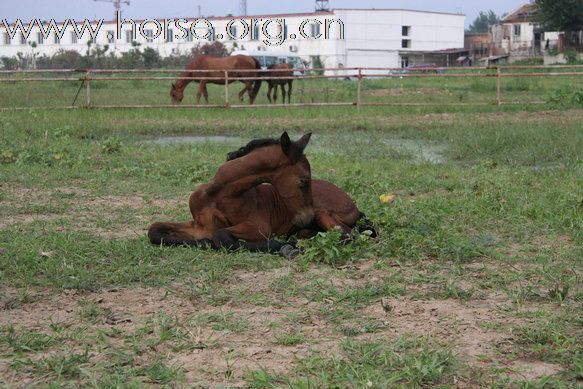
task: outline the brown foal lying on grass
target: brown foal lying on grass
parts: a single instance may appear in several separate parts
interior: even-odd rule
[[[305,135],[297,141],[291,141],[286,132],[278,139],[264,139],[254,140],[238,150],[228,155],[228,161],[220,167],[212,181],[199,187],[190,197],[189,204],[193,220],[182,223],[154,223],[149,230],[148,235],[152,244],[201,246],[205,247],[235,249],[243,248],[251,251],[280,252],[287,256],[298,254],[294,242],[290,244],[276,240],[275,236],[306,238],[313,236],[320,231],[327,231],[337,227],[347,236],[363,216],[349,196],[333,184],[322,180],[312,180],[310,165],[304,153],[312,134]]]

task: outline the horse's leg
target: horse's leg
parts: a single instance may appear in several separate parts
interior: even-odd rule
[[[293,85],[293,81],[291,80],[289,80],[288,85],[288,103],[291,104],[291,98]]]
[[[286,91],[285,86],[286,82],[284,82],[281,84],[282,96],[282,104],[285,104],[286,100]]]
[[[203,81],[202,80],[199,84],[196,96],[196,102],[197,106],[200,102],[200,99],[203,93],[203,91],[206,87],[205,86],[205,82]]]
[[[280,84],[276,83],[275,84],[272,97],[273,99],[274,104],[278,103],[277,102],[277,96],[279,85]]]
[[[203,90],[203,94],[207,105],[209,104],[208,93],[207,87],[207,83],[204,81],[200,83],[204,85]]]
[[[251,80],[243,82],[245,83],[245,89],[247,92],[249,96],[249,102],[251,106],[254,102],[256,96],[254,95],[253,88],[253,81],[249,81]]]
[[[341,231],[343,240],[347,239],[352,229],[341,221],[339,217],[323,209],[320,209],[315,211],[315,218],[318,225],[321,228],[325,231],[329,231],[333,229],[337,229]]]
[[[272,83],[269,83],[268,86],[267,96],[270,104],[271,103],[272,103],[271,93],[273,88],[273,87]]]
[[[240,102],[243,102],[244,100],[244,95],[247,90],[246,86],[239,92],[238,97]]]
[[[156,245],[179,246],[185,245],[201,247],[215,247],[212,241],[208,239],[196,239],[195,226],[193,221],[182,223],[174,223],[168,222],[164,223],[158,222],[151,225],[148,231],[148,237],[151,243]]]
[[[294,250],[295,243],[291,245],[287,243],[269,239],[270,231],[262,231],[254,221],[247,221],[240,224],[230,227],[217,230],[213,239],[214,247],[221,248],[225,248],[231,250],[244,249],[252,251],[275,253],[281,253],[287,256],[297,255],[298,252]],[[282,252],[282,248],[288,245],[293,246],[288,248]],[[287,250],[292,250],[291,252]]]

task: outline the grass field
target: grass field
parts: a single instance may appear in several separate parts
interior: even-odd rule
[[[272,387],[576,387],[583,384],[583,141],[582,109],[537,111],[534,107],[484,107],[480,110],[465,108],[328,108],[233,110],[102,110],[0,112],[0,385],[8,387],[36,386],[55,387],[227,386]],[[380,237],[374,240],[359,236],[352,245],[338,246],[333,235],[304,242],[305,253],[293,262],[271,255],[206,251],[192,248],[163,248],[151,246],[144,235],[150,222],[188,219],[188,195],[197,185],[210,179],[228,152],[256,137],[278,136],[284,129],[296,136],[308,131],[315,132],[307,151],[314,177],[328,179],[346,190],[378,228]],[[381,194],[395,194],[395,202],[386,205],[379,200]]]

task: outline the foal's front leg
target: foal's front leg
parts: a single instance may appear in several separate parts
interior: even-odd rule
[[[271,232],[268,227],[262,227],[252,221],[247,221],[240,224],[230,227],[217,230],[213,239],[214,246],[218,248],[225,248],[229,250],[245,249],[250,251],[274,253],[278,253],[290,258],[300,253],[295,248],[295,244],[290,245],[289,243],[281,242],[270,238]]]

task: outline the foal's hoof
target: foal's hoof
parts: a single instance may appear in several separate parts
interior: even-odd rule
[[[280,250],[280,254],[289,260],[293,259],[298,256],[301,252],[299,249],[289,244],[285,244]]]

